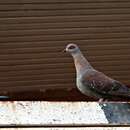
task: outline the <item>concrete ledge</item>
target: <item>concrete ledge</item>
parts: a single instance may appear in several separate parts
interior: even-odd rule
[[[58,124],[56,125],[63,124],[88,124],[93,123],[91,124],[102,123],[108,123],[108,122],[104,114],[104,113],[98,103],[94,102],[93,103],[79,102],[1,102],[0,105],[0,124],[46,124],[44,125],[51,124]]]
[[[96,102],[36,102],[38,101],[34,102],[25,101],[27,102],[17,101],[19,102],[16,101],[12,102],[0,102],[0,125],[43,125],[41,126],[48,125],[52,126],[55,125],[71,125],[69,126],[78,125],[90,125],[95,124],[93,125],[106,124],[112,123],[121,124],[130,124],[130,104],[126,103],[100,103],[100,104]]]

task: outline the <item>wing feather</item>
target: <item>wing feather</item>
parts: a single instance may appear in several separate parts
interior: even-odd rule
[[[118,81],[115,80],[110,78],[101,72],[95,70],[91,70],[91,71],[86,72],[81,79],[83,80],[81,81],[83,84],[83,85],[88,87],[88,85],[90,89],[98,93],[103,94],[111,95],[124,96],[122,95],[126,96],[130,96],[130,93],[129,88],[128,88],[123,84]]]

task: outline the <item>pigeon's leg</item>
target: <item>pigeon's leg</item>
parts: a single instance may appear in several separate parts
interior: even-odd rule
[[[104,101],[104,98],[100,98],[98,102],[101,103]]]
[[[104,102],[108,102],[108,100],[103,98],[100,98],[98,102],[100,103]]]

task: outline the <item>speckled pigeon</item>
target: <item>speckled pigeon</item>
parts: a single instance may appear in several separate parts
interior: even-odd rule
[[[72,43],[67,45],[65,51],[70,53],[72,56],[73,57],[76,70],[76,78],[77,76],[76,83],[77,87],[82,93],[86,95],[94,98],[99,100],[100,101],[112,99],[116,99],[114,98],[121,99],[126,98],[130,99],[130,89],[122,83],[107,76],[103,73],[98,71],[91,66],[91,65],[83,55],[78,46],[77,45]]]

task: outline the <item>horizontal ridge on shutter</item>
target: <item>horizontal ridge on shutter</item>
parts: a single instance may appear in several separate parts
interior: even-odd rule
[[[76,75],[72,57],[67,54],[62,53],[62,51],[68,43],[74,42],[79,45],[85,56],[95,68],[103,72],[109,76],[118,80],[122,82],[130,85],[130,23],[130,1],[128,0],[66,0],[24,0],[20,1],[14,0],[1,0],[0,3],[0,86],[1,94],[7,92],[12,92],[39,91],[45,91],[49,89],[53,90],[57,89],[70,90],[75,87],[75,79]]]

